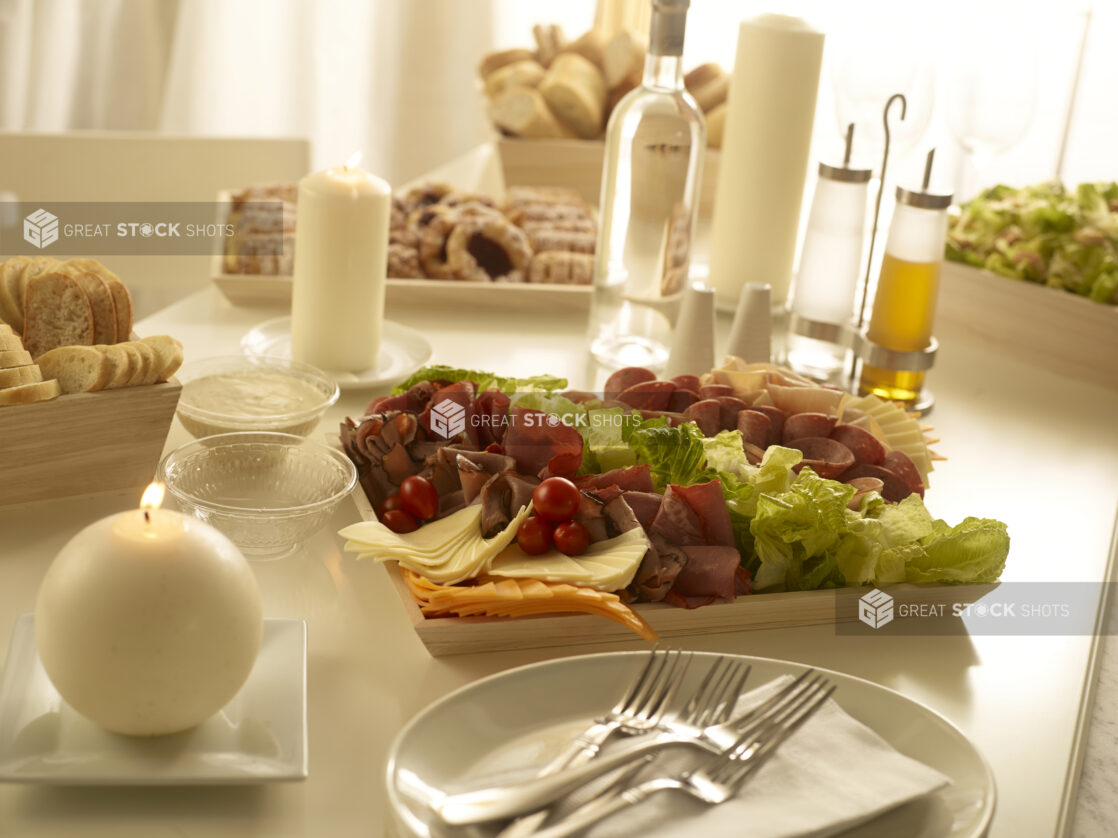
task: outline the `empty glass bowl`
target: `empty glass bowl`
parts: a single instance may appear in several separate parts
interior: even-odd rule
[[[181,423],[195,437],[245,431],[266,431],[307,436],[316,427],[325,411],[339,399],[339,386],[321,371],[313,366],[278,357],[250,357],[241,355],[211,357],[185,364],[176,375],[183,385],[177,410]]]
[[[340,501],[352,491],[357,479],[355,467],[341,451],[298,435],[268,432],[241,432],[206,437],[184,445],[167,454],[159,465],[159,478],[182,509],[225,533],[250,559],[274,559],[289,555],[326,523]]]

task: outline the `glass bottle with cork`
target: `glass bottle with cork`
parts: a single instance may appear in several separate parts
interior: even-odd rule
[[[922,394],[926,371],[931,365],[935,350],[933,330],[946,231],[946,211],[952,200],[952,194],[933,194],[928,191],[934,154],[934,148],[927,157],[922,187],[918,192],[896,187],[896,206],[890,226],[869,322],[859,354],[862,359],[859,388],[861,393],[869,393],[919,409],[930,407],[930,399]]]
[[[641,84],[622,99],[613,110],[607,127],[600,204],[600,228],[596,255],[589,339],[594,358],[604,367],[637,366],[664,368],[671,347],[672,323],[688,279],[690,255],[706,141],[702,113],[683,85],[682,53],[689,0],[652,0],[650,43]]]

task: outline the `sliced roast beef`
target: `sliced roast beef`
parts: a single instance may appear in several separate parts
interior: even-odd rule
[[[479,447],[485,447],[492,444],[500,444],[508,423],[509,406],[511,401],[508,395],[496,389],[490,389],[479,394],[473,406],[474,412],[477,418],[477,435]]]
[[[640,524],[646,531],[650,530],[652,523],[660,509],[664,497],[656,492],[632,491],[627,491],[622,493],[627,505],[631,508]]]
[[[648,533],[651,546],[644,556],[631,584],[629,590],[636,599],[651,602],[660,602],[667,595],[687,560],[683,548],[673,544],[663,537],[655,533]]]
[[[674,581],[668,601],[689,608],[693,608],[717,602],[733,601],[737,593],[737,571],[740,564],[740,556],[736,548],[723,546],[687,546],[682,549],[688,560]],[[683,601],[677,603],[676,597]]]
[[[661,507],[652,524],[651,530],[682,546],[701,545],[734,546],[733,533],[728,510],[722,492],[720,480],[684,487],[671,483],[663,497]]]
[[[619,495],[604,504],[603,510],[614,535],[620,534],[642,526],[637,516],[624,496]]]
[[[638,465],[611,470],[600,474],[582,477],[575,481],[579,488],[584,490],[599,489],[615,485],[626,491],[653,492],[654,488],[648,465]]]
[[[482,505],[481,524],[483,538],[491,538],[505,528],[511,520],[530,500],[537,481],[519,474],[514,471],[507,471],[493,476],[483,487],[479,496]]]
[[[572,476],[582,463],[583,440],[577,430],[542,412],[513,406],[510,416],[510,421],[502,442],[505,453],[515,459],[518,471],[525,474],[540,475],[546,470],[550,476]]]
[[[607,518],[603,503],[585,493],[581,493],[579,507],[574,516],[574,520],[583,525],[586,529],[591,543],[602,541],[610,537],[607,528]]]
[[[382,462],[384,470],[392,481],[398,485],[407,477],[417,473],[419,465],[412,460],[403,444],[397,443],[383,458]]]

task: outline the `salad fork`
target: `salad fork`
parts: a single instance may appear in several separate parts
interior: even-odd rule
[[[815,692],[826,681],[809,669],[753,709],[728,722],[697,728],[681,717],[665,723],[659,732],[587,763],[552,775],[538,776],[513,785],[488,787],[444,796],[430,806],[444,822],[454,826],[511,818],[548,806],[562,796],[595,779],[627,765],[643,755],[656,752],[669,745],[694,745],[713,753],[721,753],[741,736],[778,713],[786,702],[805,692]]]
[[[698,729],[726,721],[743,689],[752,668],[743,661],[720,656],[715,660],[684,708],[676,717],[680,724],[686,724]],[[543,809],[515,820],[498,834],[497,838],[521,838],[532,834],[548,817],[549,809]],[[565,769],[575,768],[589,762],[597,755],[598,749],[580,751],[561,765],[556,759],[542,771],[539,776],[547,776]],[[642,724],[634,726],[623,721],[617,731],[626,735],[637,735],[647,732],[648,728]]]
[[[617,812],[641,802],[657,792],[669,790],[681,791],[707,804],[718,805],[732,798],[749,778],[779,747],[788,737],[821,708],[834,692],[836,687],[821,679],[805,681],[801,688],[783,696],[768,712],[755,719],[729,747],[700,766],[673,776],[652,778],[630,787],[619,790],[619,786],[632,780],[647,763],[648,757],[641,758],[613,785],[562,820],[533,834],[535,838],[566,838]]]

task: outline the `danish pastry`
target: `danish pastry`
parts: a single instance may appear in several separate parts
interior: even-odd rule
[[[419,244],[418,255],[419,263],[425,276],[437,279],[445,279],[452,278],[452,272],[448,264],[448,240],[458,221],[454,208],[436,205],[428,208],[425,216],[426,222],[419,231]]]
[[[523,273],[532,257],[532,251],[526,233],[502,217],[476,216],[462,219],[455,227],[446,243],[446,263],[455,279],[467,281],[485,281],[489,280],[522,281]]]
[[[536,254],[532,259],[528,271],[528,282],[535,283],[572,284],[586,285],[591,284],[593,277],[594,256],[588,254],[559,251],[549,251]]]
[[[413,188],[406,193],[403,200],[405,210],[410,213],[421,208],[438,202],[453,192],[453,188],[448,184],[435,182],[429,182]]]
[[[529,234],[529,240],[533,250],[537,253],[552,251],[561,251],[593,254],[595,250],[596,236],[592,233],[559,230],[548,227],[542,227]]]
[[[387,263],[387,276],[394,278],[417,278],[423,275],[420,267],[418,251],[415,247],[397,243],[390,243],[388,248]]]

